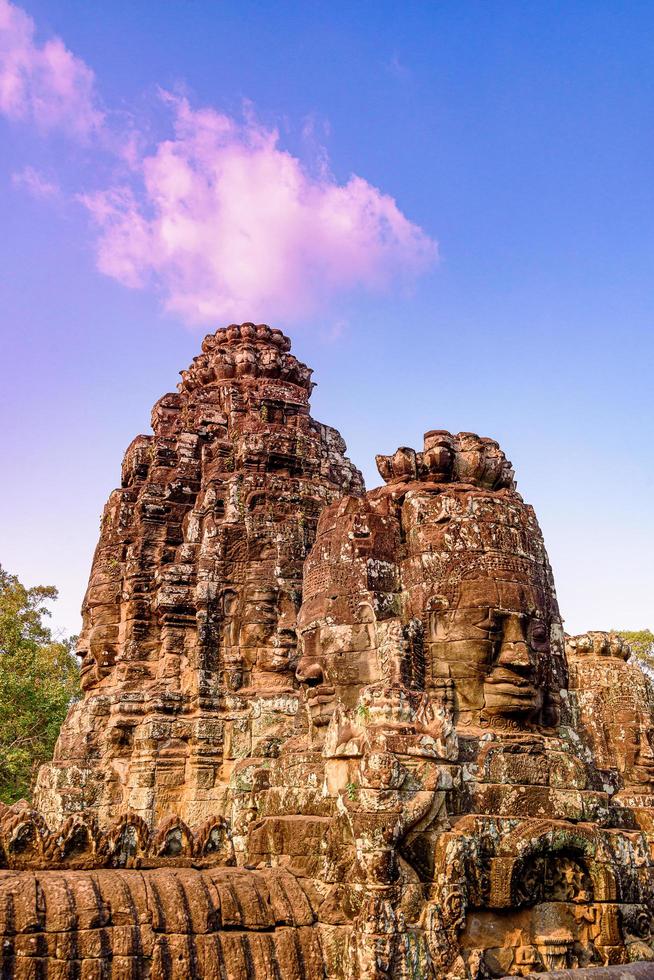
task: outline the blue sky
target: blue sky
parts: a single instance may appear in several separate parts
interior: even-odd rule
[[[104,500],[118,481],[122,453],[135,434],[148,430],[150,408],[197,352],[203,334],[230,319],[191,316],[199,285],[170,267],[145,270],[143,250],[126,273],[97,268],[102,240],[116,260],[113,226],[98,226],[98,211],[81,200],[130,182],[144,215],[152,205],[139,185],[141,163],[159,153],[186,105],[196,128],[201,108],[234,122],[241,153],[252,130],[278,133],[277,145],[306,177],[308,189],[348,187],[352,173],[364,180],[374,209],[393,198],[393,241],[375,226],[352,256],[360,278],[351,284],[338,260],[339,242],[316,246],[311,211],[284,253],[284,294],[257,286],[269,271],[252,264],[254,319],[264,319],[292,335],[295,352],[315,369],[314,416],[339,427],[370,488],[378,483],[373,454],[420,443],[427,429],[472,430],[498,439],[516,467],[519,490],[535,507],[544,531],[567,629],[654,627],[654,549],[652,421],[653,318],[654,7],[650,3],[550,2],[311,3],[115,2],[25,0],[20,9],[35,23],[32,52],[57,35],[69,53],[94,76],[92,95],[76,88],[75,116],[44,119],[35,101],[0,113],[0,291],[2,330],[0,561],[28,583],[53,583],[61,589],[54,624],[75,632]],[[137,162],[127,177],[120,147],[135,132]],[[267,255],[276,253],[275,224],[265,230]],[[399,239],[409,227],[421,236],[418,246]],[[365,257],[380,252],[372,270],[362,271]],[[89,114],[77,129],[82,95]],[[330,268],[327,287],[311,278]],[[424,257],[437,241],[439,262]]]

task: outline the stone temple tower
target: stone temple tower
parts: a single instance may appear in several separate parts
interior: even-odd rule
[[[345,456],[345,445],[337,430],[314,421],[308,413],[312,371],[290,354],[290,339],[269,326],[246,323],[209,334],[177,389],[158,400],[152,412],[153,435],[138,435],[125,452],[121,483],[106,503],[83,610],[83,627],[78,650],[82,658],[82,699],[72,707],[58,741],[53,762],[40,771],[35,802],[51,824],[82,808],[94,812],[101,827],[128,810],[141,816],[149,826],[172,811],[193,824],[208,817],[222,801],[235,759],[272,756],[298,725],[295,618],[301,601],[303,562],[313,543],[319,513],[333,498],[363,492],[362,476]]]
[[[654,976],[654,688],[620,636],[597,631],[566,638],[545,543],[534,511],[518,494],[512,466],[496,441],[468,432],[428,431],[418,452],[406,446],[376,458],[383,485],[367,492],[336,431],[309,417],[310,371],[290,354],[290,342],[278,331],[248,323],[209,336],[175,393],[164,396],[153,409],[153,436],[138,436],[125,453],[121,487],[109,497],[84,605],[82,699],[69,711],[51,764],[41,769],[34,804],[0,805],[0,976],[20,980],[229,978],[233,980],[498,980],[574,968],[577,976],[648,977]]]

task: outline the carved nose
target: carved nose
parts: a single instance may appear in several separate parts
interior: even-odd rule
[[[278,631],[278,636],[280,644],[284,646],[288,646],[295,645],[296,641],[296,630],[280,628]]]
[[[297,680],[301,683],[307,684],[311,686],[316,686],[322,682],[324,678],[324,673],[320,664],[312,660],[303,658],[299,661],[295,675]]]
[[[528,670],[533,667],[533,662],[528,644],[526,640],[523,621],[517,616],[508,616],[504,621],[502,640],[500,651],[497,661],[498,665],[515,669]]]
[[[525,642],[509,642],[503,641],[501,651],[497,661],[499,665],[512,667],[529,668],[533,665],[529,650]]]

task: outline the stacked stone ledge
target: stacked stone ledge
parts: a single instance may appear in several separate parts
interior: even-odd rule
[[[84,605],[81,641],[83,695],[63,726],[53,762],[40,772],[33,810],[18,804],[0,814],[0,965],[3,977],[179,977],[364,980],[481,980],[601,966],[654,976],[654,751],[654,693],[621,638],[601,632],[565,637],[547,553],[534,511],[517,492],[512,466],[496,442],[472,433],[426,432],[421,452],[405,447],[376,459],[384,485],[367,493],[338,433],[310,417],[311,370],[291,356],[288,338],[264,325],[241,324],[209,335],[174,393],[162,397],[153,410],[153,436],[138,436],[126,451],[121,486],[108,501]]]

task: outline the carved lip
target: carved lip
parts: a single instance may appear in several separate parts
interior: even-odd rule
[[[307,698],[307,702],[310,707],[316,707],[329,702],[333,699],[335,692],[334,687],[327,685],[321,685],[313,690],[312,696]]]
[[[518,702],[526,705],[535,706],[539,700],[539,691],[532,683],[524,679],[512,676],[510,680],[503,676],[496,679],[488,679],[484,685],[487,692],[487,698],[492,699],[491,703],[499,701],[509,701]]]
[[[509,688],[518,690],[535,692],[533,678],[529,677],[524,677],[505,668],[497,667],[485,680],[484,684],[505,688]]]
[[[95,659],[87,653],[85,653],[80,665],[80,681],[91,673],[95,666]]]

